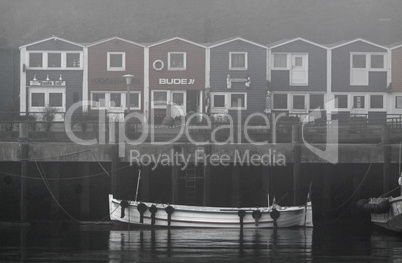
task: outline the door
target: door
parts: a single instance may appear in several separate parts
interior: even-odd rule
[[[171,115],[174,119],[177,116],[184,116],[186,113],[186,93],[183,91],[172,91],[171,94],[171,98],[172,106],[171,111]]]
[[[291,74],[290,79],[291,85],[307,85],[308,83],[308,58],[307,54],[292,54],[291,59]]]

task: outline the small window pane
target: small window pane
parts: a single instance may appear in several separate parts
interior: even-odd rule
[[[45,105],[45,94],[43,93],[32,93],[32,99],[31,103],[32,107],[44,107]]]
[[[109,54],[110,58],[109,56],[109,66],[111,67],[122,68],[123,66],[123,55],[121,54]]]
[[[67,67],[80,67],[80,54],[78,53],[67,53],[66,58]]]
[[[225,107],[225,95],[214,95],[213,106],[214,107],[221,108]]]
[[[167,101],[167,92],[161,92],[157,91],[159,92],[154,92],[154,105],[166,105]]]
[[[354,96],[353,99],[353,108],[360,109],[364,108],[365,106],[365,97],[363,96]]]
[[[43,67],[43,62],[42,57],[43,59],[43,54],[41,53],[30,53],[29,56],[29,66],[32,67]]]
[[[274,94],[273,97],[273,103],[274,109],[286,109],[288,108],[287,103],[287,94]]]
[[[139,108],[139,93],[131,93],[130,96],[130,107],[137,108]]]
[[[180,53],[173,53],[171,54],[170,55],[170,68],[183,68],[184,66],[184,54]]]
[[[287,55],[285,54],[275,54],[274,57],[274,67],[277,68],[287,68]]]
[[[302,67],[303,65],[303,58],[301,57],[296,57],[295,60],[295,66],[298,67]]]
[[[364,55],[354,55],[352,56],[353,64],[352,63],[354,69],[355,68],[366,68],[366,55],[362,54]]]
[[[397,96],[396,99],[396,104],[395,105],[397,106],[394,106],[398,109],[402,109],[402,96]]]
[[[60,107],[64,106],[62,104],[62,93],[49,93],[49,106],[52,107]]]
[[[311,110],[318,109],[324,109],[324,95],[322,94],[311,94],[310,97],[310,108]]]
[[[173,93],[172,98],[173,103],[177,105],[182,106],[184,105],[184,94],[182,93]]]
[[[48,67],[59,67],[57,68],[61,67],[61,53],[48,53]]]
[[[306,109],[305,108],[305,96],[303,95],[294,95],[293,98],[293,109],[302,110]]]
[[[92,100],[96,102],[97,103],[97,107],[105,107],[105,93],[93,93],[92,98]]]
[[[231,68],[246,68],[245,59],[245,54],[243,53],[232,53],[231,56]]]
[[[243,94],[232,94],[231,97],[231,107],[234,108],[240,107],[244,108],[245,106],[245,95]]]
[[[348,108],[347,95],[335,95],[335,107],[338,108]]]
[[[119,93],[111,93],[110,96],[110,107],[121,107],[121,94]]]
[[[371,95],[370,98],[370,108],[383,108],[383,96],[381,95]]]
[[[371,55],[371,68],[377,68],[381,69],[384,68],[384,56],[382,55]]]

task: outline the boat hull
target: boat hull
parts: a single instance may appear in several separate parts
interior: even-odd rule
[[[402,196],[395,198],[391,198],[389,199],[390,207],[386,213],[371,213],[371,222],[381,227],[397,232],[402,232]]]
[[[166,210],[169,205],[144,202],[140,202],[145,205],[147,209],[143,212],[142,217],[138,209],[139,202],[129,201],[126,205],[122,206],[122,200],[114,199],[112,195],[109,195],[109,202],[110,216],[111,220],[120,222],[143,226],[180,227],[211,228],[244,228],[271,228],[275,227],[272,215],[272,207],[268,208],[246,208],[212,207],[177,205],[170,205],[170,207],[174,209],[170,219]],[[286,227],[299,226],[305,217],[305,207],[281,207],[277,206],[276,208],[279,212],[279,216],[276,221],[277,228]],[[253,211],[260,210],[260,217],[257,221],[253,216]],[[244,211],[243,223],[241,224],[239,214],[239,210]],[[150,209],[153,204],[156,211],[153,218]]]

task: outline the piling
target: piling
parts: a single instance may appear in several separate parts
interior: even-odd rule
[[[25,178],[27,177],[28,161],[29,150],[28,135],[28,124],[26,123],[20,123],[19,136],[18,142],[19,141],[19,145],[20,157],[21,169],[20,174],[21,172],[20,185],[20,223],[25,223],[27,215],[26,210],[27,210],[26,203],[26,193]]]
[[[390,138],[389,129],[387,125],[384,125],[382,130],[382,134],[383,154],[383,193],[387,193],[389,191],[390,179],[390,169],[391,155],[391,151]]]
[[[205,161],[207,162],[203,164],[203,175],[204,179],[203,204],[204,206],[208,206],[210,205],[211,187],[211,167],[210,163],[209,158],[211,151],[211,147],[210,145],[204,147],[204,153],[206,157]]]
[[[300,129],[300,125],[296,124],[292,125],[292,142],[294,151],[293,156],[293,205],[300,205],[300,170],[301,154]]]

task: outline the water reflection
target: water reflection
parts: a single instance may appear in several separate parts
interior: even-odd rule
[[[82,226],[66,224],[58,225],[41,224],[29,227],[6,227],[0,228],[0,262],[152,262],[402,262],[402,237],[391,233],[370,231],[370,228],[350,226],[329,226],[324,228],[304,229],[246,229],[242,232],[236,229],[136,229],[118,228],[110,226]]]
[[[166,262],[177,262],[178,260],[189,261],[208,260],[231,261],[235,258],[244,260],[248,259],[277,258],[282,257],[283,261],[277,262],[285,262],[301,260],[311,260],[313,229],[282,229],[278,230],[268,229],[245,230],[242,232],[236,229],[231,230],[225,229],[220,230],[212,229],[149,229],[145,230],[132,231],[120,230],[111,230],[109,240],[110,262],[136,261],[139,262],[152,259],[153,263],[159,260]]]

